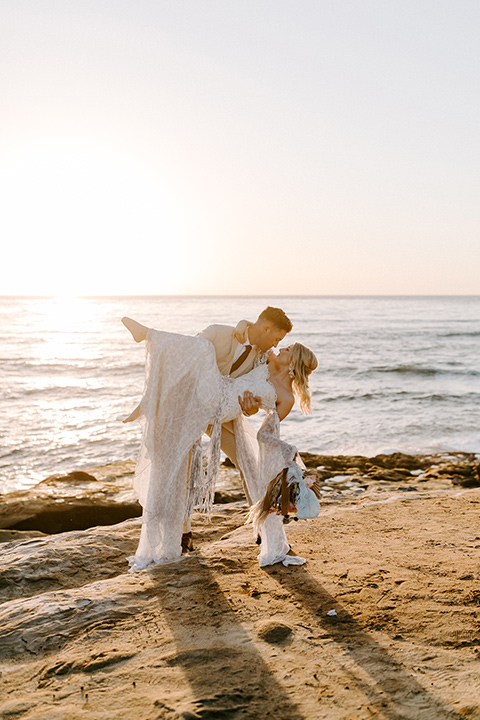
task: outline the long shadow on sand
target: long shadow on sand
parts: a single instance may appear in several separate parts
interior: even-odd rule
[[[463,717],[447,706],[424,687],[397,661],[378,643],[364,629],[323,586],[312,577],[304,567],[289,568],[284,571],[277,567],[263,568],[271,577],[312,615],[316,625],[322,629],[325,635],[334,640],[362,670],[370,676],[372,683],[367,682],[350,671],[351,679],[364,694],[380,715],[391,720],[404,720],[408,718],[436,720],[459,720]],[[337,615],[331,618],[326,614],[329,609],[336,609]]]
[[[245,630],[237,619],[226,594],[215,579],[215,571],[225,575],[238,570],[237,562],[222,558],[213,565],[197,556],[187,558],[170,569],[166,564],[160,569],[149,573],[154,586],[159,611],[170,627],[177,649],[166,661],[168,665],[180,668],[195,699],[185,717],[202,720],[257,720],[261,718],[281,718],[285,720],[304,720],[304,717],[264,661]]]

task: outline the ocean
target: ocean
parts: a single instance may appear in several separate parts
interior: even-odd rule
[[[353,454],[370,455],[400,451],[410,453],[466,451],[480,454],[480,296],[438,297],[75,297],[40,298],[0,296],[0,399],[0,493],[30,486],[50,475],[137,457],[140,440],[139,423],[122,424],[122,418],[129,414],[141,397],[144,373],[144,346],[134,342],[120,321],[125,314],[157,329],[194,334],[212,322],[234,324],[241,318],[253,320],[267,304],[282,307],[295,325],[283,344],[298,340],[311,347],[317,355],[320,369],[312,376],[313,416],[303,416],[296,407],[282,425],[282,436],[301,450],[329,454]]]

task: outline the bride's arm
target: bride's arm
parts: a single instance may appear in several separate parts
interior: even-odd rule
[[[298,452],[296,447],[280,439],[279,434],[279,418],[277,409],[268,412],[260,428],[257,433],[257,440],[266,450],[272,452],[277,456],[278,460],[283,459],[274,475],[281,469],[290,465],[293,461]]]

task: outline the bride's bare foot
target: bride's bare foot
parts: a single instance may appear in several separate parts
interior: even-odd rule
[[[138,405],[129,416],[121,422],[125,423],[131,422],[137,419],[140,415],[141,414],[140,405]]]
[[[128,317],[123,317],[122,322],[132,335],[134,339],[138,343],[145,340],[148,329],[147,327]]]

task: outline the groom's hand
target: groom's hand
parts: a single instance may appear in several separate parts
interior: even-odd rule
[[[249,416],[257,413],[260,408],[261,398],[253,395],[250,391],[246,391],[242,397],[238,395],[238,400],[241,408],[244,415]]]

